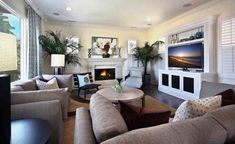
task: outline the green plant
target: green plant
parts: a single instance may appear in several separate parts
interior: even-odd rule
[[[79,44],[71,41],[71,37],[67,39],[62,39],[61,36],[60,32],[46,31],[46,34],[44,35],[40,35],[39,38],[39,42],[45,52],[50,55],[53,54],[64,54],[65,56],[65,62],[68,64],[72,63],[73,64],[80,64],[80,59],[78,55],[78,53],[82,46]]]
[[[123,92],[123,87],[119,84],[115,84],[117,85],[113,85],[112,87],[115,91],[119,93]]]
[[[148,42],[145,43],[144,47],[138,47],[134,48],[134,54],[135,60],[140,61],[144,67],[144,74],[147,74],[147,68],[148,62],[155,59],[155,60],[162,59],[161,55],[158,53],[159,47],[160,44],[164,44],[164,42],[162,41],[157,41],[155,42],[151,45],[150,46]]]
[[[0,12],[0,32],[8,33],[11,34],[15,34],[10,30],[12,30],[16,29],[12,26],[11,25],[9,22],[8,17],[3,15],[5,14]]]

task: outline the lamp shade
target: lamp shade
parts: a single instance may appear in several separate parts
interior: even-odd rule
[[[51,54],[51,67],[64,67],[65,65],[65,55],[61,54]]]
[[[15,36],[14,35],[0,32],[0,64],[0,71],[6,71],[17,70],[17,41]]]

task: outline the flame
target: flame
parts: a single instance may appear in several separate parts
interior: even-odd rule
[[[107,72],[108,71],[104,70],[100,73],[100,76],[107,76]]]

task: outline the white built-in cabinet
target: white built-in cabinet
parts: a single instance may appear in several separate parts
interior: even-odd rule
[[[202,81],[216,81],[216,60],[217,62],[216,55],[216,27],[217,17],[212,16],[204,19],[199,20],[193,23],[177,28],[168,34],[168,38],[167,47],[172,46],[185,45],[200,42],[204,43],[204,66],[203,71],[198,72],[195,69],[188,72],[180,70],[176,68],[169,68],[168,65],[168,47],[165,55],[166,61],[165,69],[159,70],[159,76],[158,87],[159,91],[161,91],[185,100],[196,99],[200,98],[200,94],[201,84]],[[190,40],[182,41],[182,39],[187,38],[194,34],[199,31],[204,32],[204,37],[202,38]],[[171,42],[172,38],[175,39],[174,35],[177,35],[176,42]]]
[[[202,81],[213,81],[215,75],[211,73],[194,72],[190,72],[177,70],[159,70],[159,85],[158,89],[161,91],[176,97],[187,100],[197,99],[200,98],[200,94],[201,84]]]

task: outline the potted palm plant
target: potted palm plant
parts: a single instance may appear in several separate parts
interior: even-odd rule
[[[60,32],[46,31],[46,34],[44,35],[40,35],[39,38],[39,42],[41,45],[44,51],[48,53],[47,54],[51,55],[52,54],[61,54],[65,55],[65,62],[68,64],[72,63],[73,64],[80,64],[79,60],[80,60],[79,56],[78,55],[78,51],[80,50],[82,46],[78,43],[73,42],[71,41],[72,37],[66,39],[62,39],[61,36]]]
[[[72,37],[66,39],[61,38],[61,36],[60,32],[46,31],[46,34],[44,35],[40,35],[39,38],[39,42],[43,49],[46,53],[47,55],[56,56],[58,57],[60,54],[60,57],[64,57],[64,59],[65,63],[70,64],[79,64],[80,66],[80,59],[78,55],[78,53],[82,46],[78,43],[71,41]],[[56,61],[59,62],[59,61],[60,60]],[[60,66],[62,66],[61,64]]]
[[[164,44],[164,42],[162,41],[158,41],[154,42],[151,46],[147,41],[144,46],[145,47],[138,47],[134,48],[134,56],[136,61],[137,59],[138,63],[138,67],[139,65],[139,61],[141,62],[144,68],[144,81],[145,85],[148,84],[149,84],[151,76],[150,74],[147,74],[147,67],[149,62],[153,60],[159,60],[159,59],[161,60],[162,58],[160,54],[158,52],[160,44]]]

